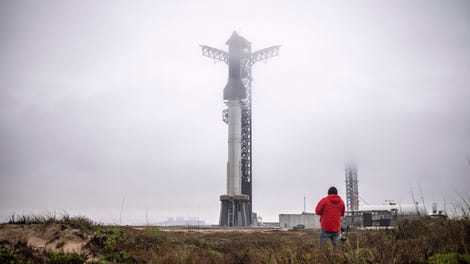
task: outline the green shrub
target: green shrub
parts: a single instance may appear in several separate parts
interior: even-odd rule
[[[126,264],[130,264],[139,263],[136,259],[127,252],[125,251],[121,251],[117,252],[111,252],[104,255],[104,258],[105,260],[117,263]]]
[[[99,224],[84,216],[70,216],[66,214],[57,222],[67,227],[74,228],[87,232],[90,232],[94,230],[94,229],[101,224]]]
[[[15,254],[8,250],[3,248],[0,248],[0,263],[9,263],[13,264],[20,263],[19,259],[18,258]]]
[[[449,254],[438,254],[431,257],[429,259],[427,263],[430,264],[452,264],[456,263],[463,264],[470,264],[470,254],[469,254],[447,253]]]
[[[80,264],[85,263],[86,259],[87,259],[85,255],[76,253],[71,253],[55,252],[51,252],[49,255],[49,259],[48,263],[55,264]]]

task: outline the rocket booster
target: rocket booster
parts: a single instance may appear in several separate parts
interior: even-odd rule
[[[234,31],[231,37],[226,43],[229,47],[228,63],[229,67],[228,82],[223,91],[223,99],[229,101],[227,102],[228,108],[228,151],[227,174],[227,195],[233,196],[234,195],[241,195],[241,108],[241,101],[247,98],[247,90],[242,80],[244,68],[242,63],[246,63],[249,60],[251,55],[250,44],[247,40],[240,36]]]
[[[241,104],[239,100],[228,100],[228,107],[229,112],[228,116],[229,118],[228,127],[228,151],[227,174],[227,195],[241,195]]]

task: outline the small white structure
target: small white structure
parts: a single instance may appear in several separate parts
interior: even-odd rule
[[[282,228],[293,228],[298,225],[304,225],[306,229],[307,228],[320,228],[320,216],[317,215],[312,213],[304,213],[300,214],[280,214],[279,217],[279,226]]]
[[[383,204],[379,205],[365,205],[361,206],[360,211],[387,211],[394,212],[398,216],[424,216],[428,215],[424,204],[420,203],[410,204],[400,204],[393,201],[387,200]]]

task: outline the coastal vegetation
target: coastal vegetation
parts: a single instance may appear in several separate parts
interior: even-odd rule
[[[467,216],[459,219],[441,219],[423,218],[413,221],[402,222],[394,228],[366,230],[354,229],[347,234],[347,241],[342,241],[338,252],[333,252],[331,247],[322,249],[318,245],[319,230],[237,229],[199,229],[191,227],[166,231],[156,227],[105,226],[82,216],[76,217],[16,216],[11,217],[8,223],[0,225],[0,263],[470,263],[470,220]]]

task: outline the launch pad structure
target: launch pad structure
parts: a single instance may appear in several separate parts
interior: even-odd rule
[[[227,105],[227,109],[223,109],[223,121],[228,124],[228,151],[227,174],[227,190],[226,194],[220,196],[221,208],[219,222],[220,226],[233,227],[252,226],[252,206],[253,202],[252,191],[252,85],[252,66],[259,61],[264,61],[279,54],[280,45],[270,47],[253,52],[251,50],[251,43],[234,31],[230,38],[226,43],[229,48],[228,52],[207,46],[201,44],[202,55],[213,59],[214,62],[221,61],[226,63],[229,67],[228,82],[223,91],[223,98]]]
[[[347,211],[353,212],[359,210],[359,200],[358,177],[357,168],[355,164],[350,163],[346,165],[345,172],[346,191],[346,195]]]

